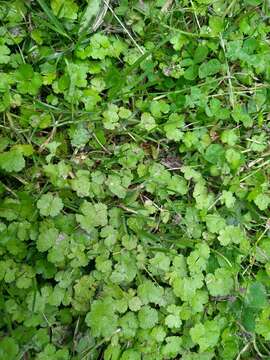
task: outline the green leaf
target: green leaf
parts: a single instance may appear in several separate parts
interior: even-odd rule
[[[266,194],[259,194],[259,196],[258,194],[254,200],[255,204],[257,205],[259,209],[263,211],[267,209],[269,207],[270,203],[270,196],[269,196]]]
[[[233,208],[233,207],[235,203],[236,199],[233,195],[231,191],[222,190],[222,195],[220,199],[222,204],[223,202],[227,208]]]
[[[89,131],[82,126],[78,126],[78,127],[69,129],[69,133],[71,140],[72,147],[73,146],[79,148],[84,147],[90,139],[90,136]]]
[[[59,231],[56,228],[52,227],[46,230],[43,228],[42,227],[42,231],[39,236],[37,240],[37,247],[38,251],[43,252],[47,251],[48,250],[53,247],[56,243],[59,235]]]
[[[227,129],[223,131],[221,135],[221,140],[223,143],[227,143],[228,145],[233,146],[236,144],[239,139],[239,136],[236,134],[234,129]]]
[[[263,132],[259,135],[256,135],[252,136],[251,140],[250,149],[251,149],[255,152],[259,152],[260,153],[267,149],[267,136],[265,132]]]
[[[256,323],[255,328],[256,333],[264,337],[266,341],[270,341],[270,310],[268,307],[261,312],[260,316],[256,319]]]
[[[180,327],[182,323],[181,318],[180,320],[180,315],[177,316],[172,314],[170,314],[166,316],[165,321],[165,325],[169,328],[180,328]]]
[[[116,331],[118,323],[118,319],[116,313],[115,313],[112,299],[108,298],[103,299],[105,300],[96,300],[92,303],[90,312],[86,315],[85,322],[91,329],[92,334],[96,337],[104,337],[106,338],[112,336],[115,331]]]
[[[37,360],[45,360],[54,359],[68,360],[69,358],[69,353],[68,349],[65,348],[57,350],[55,346],[52,344],[47,344],[45,348],[37,355]]]
[[[141,359],[141,355],[140,352],[134,349],[127,349],[129,350],[125,350],[122,355],[121,354],[120,360],[139,360]]]
[[[196,274],[199,274],[206,269],[207,263],[210,253],[210,249],[208,245],[204,243],[196,245],[195,251],[194,249],[187,258],[187,262],[189,269],[191,275],[196,276]]]
[[[162,347],[162,354],[164,357],[165,358],[176,358],[177,355],[182,353],[182,345],[183,341],[181,337],[179,336],[169,336],[164,340],[166,340],[166,344]]]
[[[155,285],[151,280],[146,280],[141,284],[139,285],[137,290],[138,296],[140,300],[143,304],[147,304],[152,303],[158,305],[162,305],[163,303],[164,289],[160,286]]]
[[[200,65],[199,70],[199,76],[201,79],[205,78],[209,76],[212,76],[216,74],[221,71],[222,67],[221,63],[216,59],[212,59]]]
[[[93,89],[86,89],[83,91],[83,95],[81,99],[84,104],[86,112],[87,111],[93,111],[98,103],[99,102],[101,101],[101,97],[99,95],[97,90]]]
[[[194,59],[195,63],[202,63],[207,57],[209,50],[207,46],[205,45],[198,45],[194,53]]]
[[[161,343],[163,342],[165,337],[166,337],[166,332],[164,328],[165,327],[160,326],[156,326],[152,329],[151,334],[151,336],[153,339],[159,343]]]
[[[121,353],[121,347],[118,345],[114,345],[110,344],[106,349],[104,353],[104,360],[118,360]]]
[[[266,307],[268,303],[267,298],[267,293],[265,288],[263,284],[259,282],[252,282],[248,287],[245,296],[245,301],[246,305],[250,308],[259,309]]]
[[[118,108],[116,105],[110,104],[109,103],[108,109],[103,112],[103,123],[105,128],[111,130],[112,130],[118,127],[119,126],[118,121],[119,121]]]
[[[244,305],[241,314],[241,322],[245,329],[250,332],[254,332],[255,330],[256,323],[256,319],[258,315],[258,310],[254,309],[255,308],[250,308]]]
[[[180,129],[184,126],[184,117],[175,113],[174,113],[170,115],[168,120],[165,124],[164,126],[164,130],[166,134],[166,136],[169,140],[180,141],[182,138],[184,134],[183,133]]]
[[[77,195],[80,197],[85,197],[89,196],[91,183],[90,182],[89,177],[90,179],[90,173],[86,170],[78,170],[76,174],[76,178],[72,180],[71,181],[71,186],[74,191],[76,191]]]
[[[219,144],[211,144],[207,149],[204,156],[207,161],[213,164],[219,164],[223,163],[224,159],[225,152],[223,146]]]
[[[46,147],[50,152],[50,154],[46,156],[46,161],[49,163],[56,154],[57,150],[57,149],[61,144],[61,143],[53,141],[46,145]]]
[[[174,305],[169,305],[167,308],[167,310],[170,314],[166,316],[165,321],[166,326],[167,326],[170,328],[180,328],[182,324],[182,319],[181,321],[180,315],[181,307]]]
[[[174,281],[173,282],[173,290],[176,296],[183,300],[184,301],[190,301],[195,294],[197,289],[198,289],[202,288],[203,284],[203,276],[200,272],[191,277],[185,277],[183,278],[179,276],[175,277]]]
[[[230,244],[238,244],[245,239],[245,236],[240,228],[240,227],[235,226],[231,225],[229,225],[224,229],[220,230],[218,238],[219,241],[222,246],[226,246]]]
[[[25,157],[29,156],[33,155],[34,151],[33,146],[29,144],[18,144],[14,146],[13,145],[12,150],[17,150],[17,151],[22,153]]]
[[[205,110],[206,114],[210,117],[215,117],[218,119],[226,119],[230,117],[230,113],[228,109],[223,107],[222,108],[222,104],[220,100],[213,98],[215,99],[211,99],[209,103],[209,107],[208,105]]]
[[[207,209],[214,203],[213,194],[209,193],[209,192],[204,183],[205,182],[198,182],[195,186],[194,188],[193,195],[196,201],[196,207],[199,209]]]
[[[133,258],[128,254],[122,254],[116,266],[110,277],[110,280],[114,283],[120,284],[124,284],[131,283],[134,278],[135,278],[137,271],[137,267],[135,262]]]
[[[205,281],[209,291],[210,295],[215,296],[223,296],[230,295],[231,291],[232,291],[234,283],[230,271],[224,268],[220,268],[216,270],[214,274],[210,273],[206,275]]]
[[[171,36],[170,43],[174,45],[173,46],[174,50],[180,50],[183,46],[187,40],[186,37],[181,34],[177,34],[172,37]]]
[[[125,198],[127,191],[123,185],[122,184],[121,178],[117,175],[109,175],[107,180],[106,183],[107,184],[110,191],[118,197],[121,198]]]
[[[127,312],[119,321],[119,325],[120,325],[122,329],[122,333],[125,338],[130,339],[134,338],[135,335],[136,337],[136,334],[138,326],[138,322],[137,318],[135,314],[131,312]]]
[[[200,345],[200,352],[204,352],[206,350],[210,348],[213,348],[218,342],[220,334],[220,327],[217,321],[215,320],[211,321],[207,320],[204,324],[200,323],[198,323],[193,327],[190,330],[190,334],[193,342]]]
[[[257,6],[261,4],[262,2],[262,0],[244,0],[244,2],[248,5],[253,6]]]
[[[15,340],[11,337],[5,337],[1,339],[0,344],[0,355],[1,359],[6,360],[12,360],[16,359],[19,351],[19,347]]]
[[[190,66],[185,70],[183,77],[184,75],[184,78],[191,81],[196,79],[198,75],[198,65],[195,64]]]
[[[213,34],[216,35],[217,35],[224,30],[224,21],[222,17],[216,16],[211,16],[209,20],[209,25]]]
[[[153,328],[156,323],[157,325],[158,319],[158,314],[157,310],[154,309],[149,306],[144,306],[139,310],[138,315],[139,324],[142,329],[149,329]]]
[[[73,20],[77,18],[77,16],[78,6],[74,0],[51,0],[51,5],[54,15],[58,17],[59,18],[65,18]],[[50,15],[50,17],[49,18],[57,29],[59,28],[62,32],[63,26],[59,27],[59,21],[56,22],[54,18]]]
[[[232,116],[234,120],[238,123],[243,123],[244,127],[249,128],[253,125],[253,121],[246,109],[245,109],[243,105],[239,104],[237,104],[234,108],[232,112]]]
[[[151,270],[154,273],[152,274],[157,274],[160,272],[167,272],[169,271],[171,259],[163,253],[158,253],[149,261]]]
[[[0,64],[7,64],[9,62],[10,58],[10,49],[5,45],[0,45]]]
[[[139,310],[140,310],[140,309],[142,305],[142,303],[139,297],[135,296],[136,297],[132,297],[129,301],[129,307],[131,311],[135,312]]]
[[[80,209],[83,215],[80,214],[76,214],[76,219],[82,228],[83,229],[88,232],[91,233],[94,228],[96,227],[103,226],[107,225],[107,207],[105,204],[101,203],[92,204],[87,201],[84,201],[81,206]]]
[[[159,100],[161,101],[152,101],[150,105],[150,110],[153,117],[158,118],[162,117],[162,114],[165,114],[169,112],[170,107],[165,101]]]
[[[153,130],[156,126],[156,123],[154,118],[151,114],[146,112],[141,115],[141,119],[140,126],[141,128],[147,130],[149,132]]]
[[[209,231],[213,233],[218,233],[223,229],[226,227],[226,221],[220,215],[216,214],[208,214],[206,217],[206,224]]]
[[[64,206],[62,201],[59,197],[52,194],[53,193],[48,193],[41,196],[37,203],[37,207],[39,210],[41,215],[54,217],[58,215],[60,213]]]
[[[37,95],[41,86],[42,86],[42,78],[40,74],[34,71],[31,65],[29,64],[21,64],[15,72],[14,76],[17,84],[17,88],[20,93],[22,94]]]
[[[4,152],[0,154],[0,168],[8,172],[20,172],[25,166],[25,161],[23,156],[21,152],[16,150],[12,150],[10,151]]]
[[[228,149],[225,154],[226,159],[230,165],[230,166],[232,169],[236,169],[240,166],[242,162],[242,158],[241,153],[233,149]]]

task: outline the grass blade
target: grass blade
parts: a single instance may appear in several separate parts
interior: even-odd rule
[[[53,29],[61,35],[66,37],[71,40],[72,40],[68,34],[66,32],[63,26],[53,13],[44,0],[37,0],[40,6],[47,16],[50,22],[51,28]]]
[[[79,34],[80,33],[85,32],[90,25],[92,21],[98,14],[100,9],[101,1],[102,0],[89,0],[85,11],[80,22]]]

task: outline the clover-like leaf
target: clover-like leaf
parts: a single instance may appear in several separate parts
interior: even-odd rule
[[[25,166],[25,161],[22,152],[15,149],[15,150],[8,151],[6,152],[0,153],[0,169],[2,169],[8,172],[20,172]]]
[[[109,298],[105,298],[104,300],[97,300],[92,303],[90,312],[87,315],[85,319],[86,323],[91,329],[93,335],[99,337],[101,336],[106,338],[111,336],[117,328],[118,321],[117,316],[114,309],[113,300]]]
[[[151,114],[146,112],[141,115],[141,119],[140,126],[141,128],[147,130],[147,131],[151,131],[156,127],[156,123],[154,118]]]
[[[21,64],[15,73],[15,79],[17,84],[17,88],[20,93],[23,94],[37,95],[41,86],[42,86],[42,78],[40,74],[34,71],[31,65],[29,64]]]
[[[48,194],[43,194],[40,198],[37,203],[37,207],[39,210],[41,215],[54,217],[58,215],[60,213],[64,206],[62,201],[61,198],[51,193],[46,193]]]
[[[231,225],[229,225],[225,228],[220,230],[219,234],[218,239],[221,245],[226,246],[233,243],[238,244],[244,239],[245,239],[245,236],[240,227]]]
[[[222,66],[218,59],[212,59],[200,65],[199,70],[199,76],[201,79],[217,74],[222,68]]]

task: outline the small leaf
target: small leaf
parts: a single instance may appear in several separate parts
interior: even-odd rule
[[[1,339],[0,344],[0,358],[3,360],[12,360],[17,358],[19,350],[19,346],[18,345],[13,338],[9,337],[5,337]]]
[[[259,194],[254,200],[255,204],[257,205],[259,209],[263,211],[267,209],[270,203],[270,196],[269,196],[266,194]]]
[[[12,150],[10,151],[1,153],[0,156],[0,168],[8,172],[18,172],[22,170],[25,166],[25,161],[23,156],[21,152],[17,150]]]
[[[140,327],[143,329],[150,329],[154,327],[154,326],[158,321],[158,313],[156,309],[150,308],[152,307],[145,305],[147,306],[143,306],[139,311],[138,316]]]
[[[245,298],[245,302],[248,307],[256,309],[261,309],[268,305],[266,289],[263,284],[259,282],[253,282],[248,286]]]
[[[220,62],[216,59],[212,59],[200,65],[199,70],[199,77],[202,79],[216,74],[221,70],[222,66]]]
[[[245,239],[245,237],[242,231],[239,226],[228,225],[228,226],[221,230],[220,230],[218,238],[219,241],[222,246],[226,246],[233,243],[237,244],[241,243],[241,241]]]
[[[200,323],[196,323],[196,325],[190,329],[190,335],[194,343],[199,344],[200,348],[201,353],[202,352],[206,350],[210,347],[214,347],[218,342],[218,341],[220,334],[220,328],[218,322],[215,320],[211,321],[209,320],[204,323],[205,324]]]
[[[223,147],[219,144],[211,144],[207,149],[204,156],[207,161],[213,164],[219,164],[223,162],[224,160],[224,156],[225,152]]]
[[[206,224],[209,231],[213,233],[218,233],[223,229],[226,227],[226,222],[220,215],[216,214],[208,214],[206,217]]]
[[[43,252],[44,252],[50,249],[56,242],[59,235],[59,233],[57,229],[53,227],[46,230],[45,232],[43,228],[43,230],[40,234],[37,240],[37,247],[38,251]]]
[[[87,315],[85,319],[86,324],[91,328],[93,336],[98,336],[96,337],[102,336],[105,338],[112,336],[113,332],[115,331],[117,327],[118,319],[115,313],[114,308],[113,302],[110,298],[106,298],[103,300],[97,300],[93,302],[91,306],[91,311]]]
[[[10,58],[9,53],[10,55],[10,49],[5,45],[0,45],[0,64],[6,64],[8,63]]]
[[[260,317],[256,319],[256,324],[255,329],[257,334],[262,335],[265,339],[265,340],[269,342],[270,340],[270,308],[268,307],[261,312]]]
[[[42,195],[40,199],[38,200],[37,205],[38,209],[40,210],[40,214],[44,216],[49,216],[54,217],[58,215],[63,208],[63,203],[61,199],[57,196],[56,196],[51,193],[47,193],[47,194]]]
[[[215,296],[224,296],[229,295],[233,288],[234,282],[230,273],[227,269],[223,268],[218,268],[215,272],[214,274],[208,273],[205,279],[210,295]]]
[[[77,18],[78,5],[73,1],[75,0],[51,0],[51,5],[54,15],[58,17],[59,18],[65,18],[73,20]],[[53,24],[57,25],[57,29],[59,26],[59,22],[53,21]],[[62,25],[60,22],[61,26],[61,30],[62,29]],[[51,21],[52,17],[50,17]]]
[[[141,115],[141,119],[140,126],[141,128],[147,130],[147,131],[151,131],[156,127],[156,123],[154,118],[151,114],[147,112],[148,113],[144,113]]]

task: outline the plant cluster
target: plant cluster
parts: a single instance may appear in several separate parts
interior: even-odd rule
[[[115,2],[96,0],[12,0],[0,2],[0,255],[1,298],[0,303],[0,360],[30,359],[45,360],[163,360],[170,359],[199,360],[270,359],[270,311],[268,295],[270,291],[270,248],[269,127],[270,93],[269,1],[259,0],[166,0],[122,0]]]

